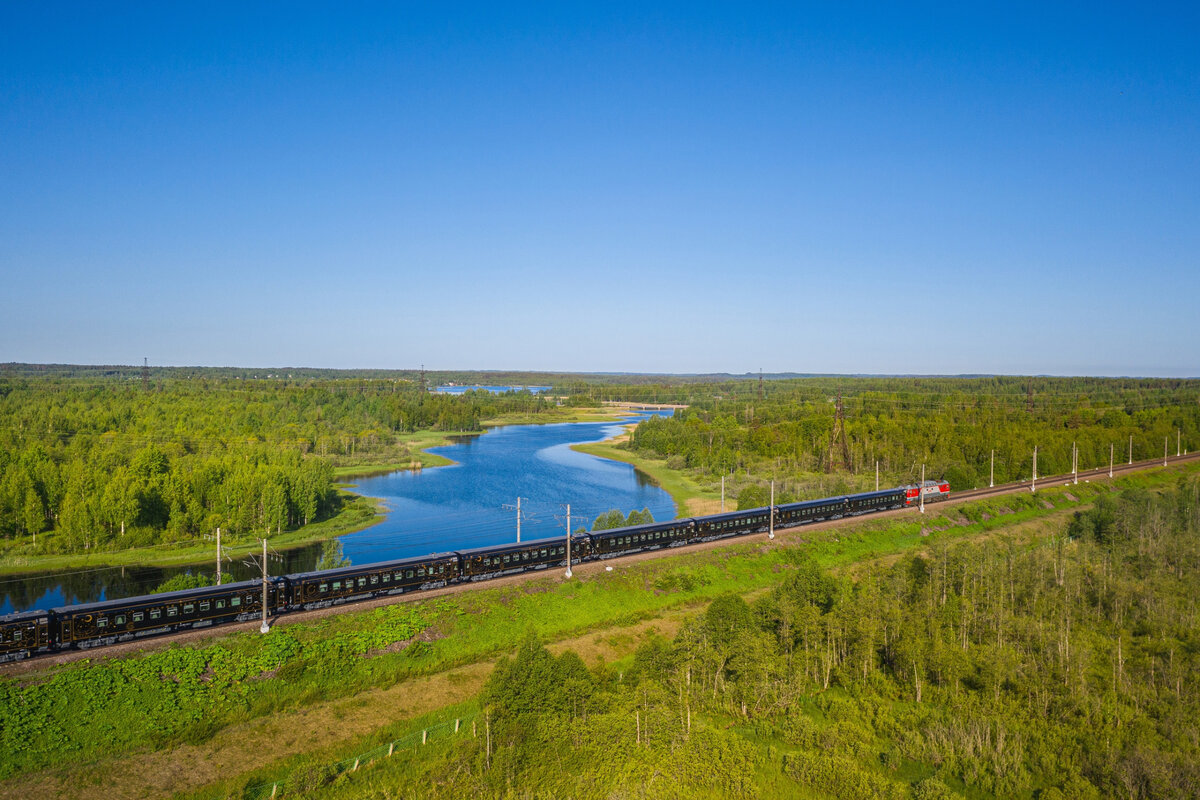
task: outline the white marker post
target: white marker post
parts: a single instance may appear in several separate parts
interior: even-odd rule
[[[989,488],[994,488],[994,448],[991,451],[991,462],[990,473]]]
[[[922,464],[921,482],[919,487],[920,509],[920,513],[924,514],[925,512],[924,504],[925,488],[925,465]]]
[[[270,629],[268,622],[268,593],[267,570],[267,541],[264,537],[263,542],[262,565],[262,622],[260,628],[260,633],[267,634]]]
[[[1036,492],[1037,466],[1037,457],[1038,449],[1036,444],[1033,453],[1032,481],[1031,482],[1031,492]]]
[[[566,547],[567,559],[566,578],[570,579],[572,577],[571,562],[571,528],[570,519],[571,515],[570,510],[570,506],[568,503],[566,508],[567,514],[567,536]]]
[[[768,539],[774,539],[774,482],[772,479],[771,484],[771,493],[769,511],[769,530]]]

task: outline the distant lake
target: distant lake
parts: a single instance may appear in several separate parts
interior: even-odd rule
[[[437,387],[434,392],[445,394],[463,394],[469,391],[482,390],[495,394],[500,394],[508,392],[530,391],[533,395],[547,392],[553,387],[547,386],[491,386],[475,385],[469,386],[447,385]]]
[[[600,422],[496,427],[483,434],[458,437],[455,444],[430,450],[456,462],[451,466],[396,472],[359,481],[351,490],[383,501],[389,510],[386,519],[370,528],[340,537],[346,557],[359,564],[516,541],[516,497],[522,497],[522,540],[566,535],[565,504],[571,504],[571,528],[590,527],[596,516],[614,507],[626,513],[648,507],[656,521],[675,518],[677,509],[670,495],[628,464],[605,460],[571,450],[570,444],[599,441],[621,433],[623,424],[647,418],[650,413],[639,413],[620,423]],[[213,563],[184,568],[136,567],[71,570],[32,577],[0,575],[0,613],[144,594],[179,572],[214,574]],[[270,565],[272,575],[313,570],[320,555],[320,544],[281,552]],[[223,565],[225,581],[251,579],[260,574],[240,558]]]

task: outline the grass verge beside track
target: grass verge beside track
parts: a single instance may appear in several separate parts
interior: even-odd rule
[[[571,582],[545,572],[529,580],[364,611],[349,611],[314,622],[278,623],[270,634],[229,633],[195,646],[156,646],[145,655],[24,672],[0,680],[0,718],[4,718],[0,794],[33,798],[59,796],[106,798],[159,796],[180,791],[196,792],[218,780],[270,777],[307,752],[315,760],[383,735],[404,719],[433,709],[399,706],[394,698],[407,697],[436,677],[440,704],[469,703],[495,659],[531,630],[550,641],[589,639],[606,660],[628,656],[650,627],[665,625],[727,591],[751,594],[773,586],[805,551],[833,570],[969,537],[1004,535],[1021,542],[1057,532],[1070,514],[1110,487],[1105,482],[936,506],[922,518],[909,514],[861,520],[842,526],[791,529],[770,544],[762,537],[662,558],[588,566]],[[1157,470],[1116,479],[1114,486],[1155,488],[1173,483],[1183,470]],[[186,764],[164,777],[162,764]],[[297,730],[322,731],[320,736],[297,735]]]

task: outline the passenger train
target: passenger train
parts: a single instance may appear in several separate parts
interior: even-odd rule
[[[264,580],[251,580],[209,587],[14,613],[0,617],[0,663],[47,652],[99,646],[185,629],[260,618],[263,612]],[[567,536],[433,554],[413,558],[272,577],[266,580],[265,602],[271,615],[480,580],[532,570],[567,566],[568,542]],[[570,535],[570,564],[741,535],[766,532],[772,527],[782,529],[845,517],[915,506],[924,494],[925,503],[946,499],[950,495],[948,482],[926,481],[920,485],[779,505]]]

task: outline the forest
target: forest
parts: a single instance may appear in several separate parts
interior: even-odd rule
[[[852,576],[832,576],[799,549],[774,589],[749,602],[737,593],[719,596],[669,638],[650,639],[629,662],[588,668],[572,650],[554,654],[534,635],[498,663],[482,694],[479,735],[402,761],[388,762],[361,780],[342,780],[305,796],[367,798],[497,796],[522,797],[796,797],[944,799],[958,797],[1083,798],[1193,798],[1200,795],[1200,636],[1194,587],[1200,579],[1200,483],[1193,475],[1160,495],[1139,488],[1104,496],[1048,539],[942,542],[924,553],[867,565]]]
[[[873,487],[876,461],[885,486],[914,482],[925,464],[928,477],[947,478],[955,489],[989,481],[993,455],[996,482],[1025,478],[1031,473],[1033,446],[1038,445],[1040,474],[1069,471],[1072,443],[1078,443],[1081,466],[1098,466],[1126,455],[1131,440],[1135,459],[1152,458],[1200,440],[1200,382],[1178,380],[987,377],[972,378],[818,377],[761,379],[724,376],[541,375],[534,373],[441,373],[159,368],[6,365],[0,372],[0,542],[28,553],[79,553],[195,541],[219,528],[232,537],[292,529],[336,514],[335,467],[411,463],[417,458],[403,437],[419,431],[478,432],[485,421],[506,415],[548,419],[558,403],[585,407],[609,400],[687,404],[673,417],[655,417],[638,425],[628,445],[637,455],[660,459],[714,491],[722,475],[741,506],[766,504],[768,482],[775,480],[779,502]],[[427,386],[449,379],[467,383],[501,379],[553,381],[550,394],[469,392],[459,395],[431,393]]]
[[[985,486],[994,478],[996,483],[1030,479],[1034,449],[1037,445],[1039,475],[1070,473],[1073,445],[1078,447],[1080,469],[1108,466],[1110,454],[1118,464],[1127,460],[1131,444],[1134,460],[1156,458],[1200,442],[1200,382],[1118,379],[997,377],[993,378],[825,378],[757,383],[753,381],[680,387],[690,407],[671,418],[652,418],[637,425],[628,447],[638,454],[664,459],[674,469],[688,471],[709,484],[725,474],[732,496],[750,487],[749,503],[764,505],[766,481],[776,479],[778,502],[873,488],[877,463],[883,487],[917,482],[924,464],[927,477],[949,479],[952,490]],[[628,386],[631,397],[649,391]]]
[[[525,392],[497,396],[478,391],[456,396],[428,393],[412,383],[393,381],[304,381],[285,386],[276,382],[233,379],[96,380],[21,377],[0,379],[0,538],[40,553],[67,553],[128,548],[194,540],[219,528],[231,536],[285,530],[327,518],[338,509],[333,467],[361,463],[406,463],[413,457],[398,435],[419,430],[479,431],[482,420],[503,413],[536,413],[550,402]]]

